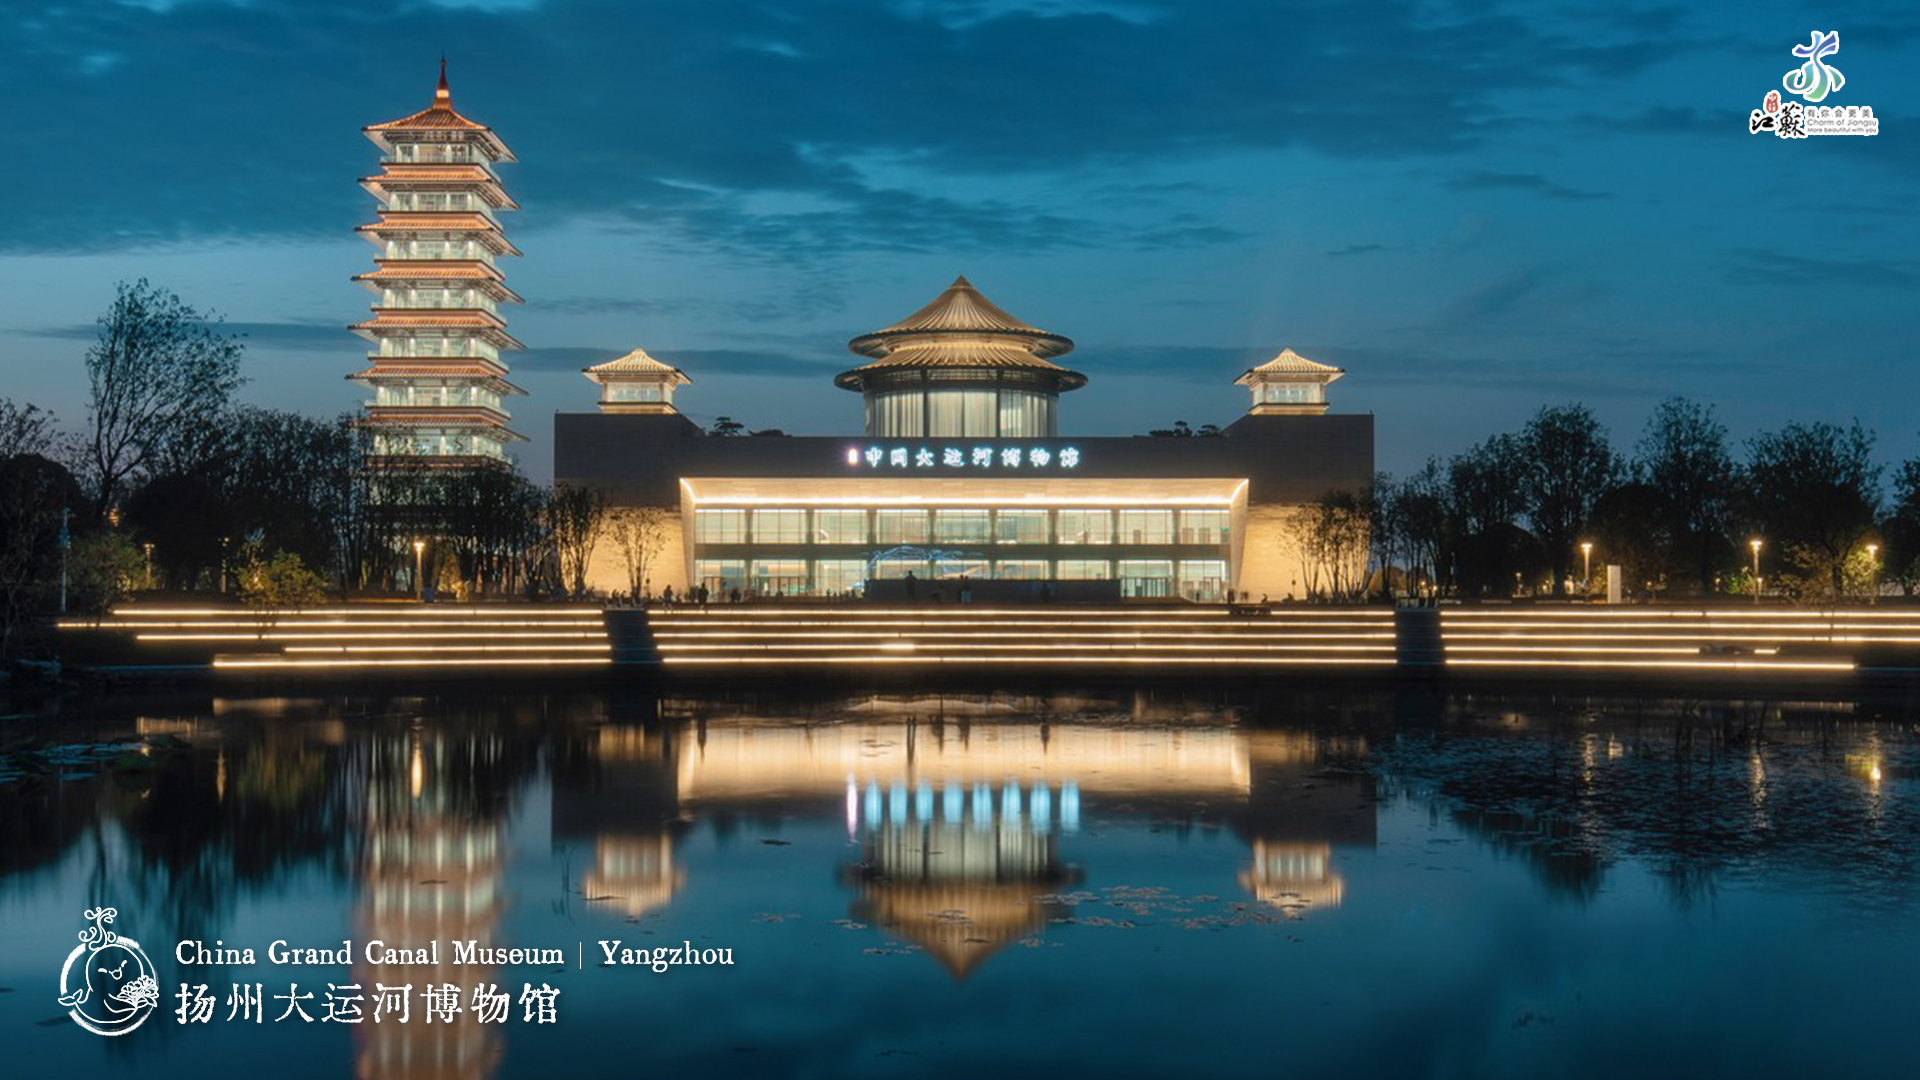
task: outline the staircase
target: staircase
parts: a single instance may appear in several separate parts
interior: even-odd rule
[[[1443,609],[1440,632],[1448,668],[1503,668],[1511,670],[1606,670],[1651,673],[1691,671],[1754,672],[1814,675],[1853,672],[1857,667],[1910,665],[1920,653],[1920,610],[1870,607],[1824,610],[1752,608],[1683,609],[1616,607],[1488,608]]]
[[[534,607],[526,605],[374,604],[263,611],[229,607],[126,606],[101,619],[61,620],[59,629],[131,637],[142,655],[182,663],[209,664],[219,672],[380,670],[505,671],[606,666],[613,657],[606,626],[598,607]]]
[[[878,666],[1000,668],[1146,666],[1161,669],[1391,668],[1396,660],[1392,611],[1360,608],[1287,611],[1196,606],[1046,606],[994,607],[955,604],[916,606],[761,607],[739,606],[657,609],[647,615],[660,662],[667,668]]]

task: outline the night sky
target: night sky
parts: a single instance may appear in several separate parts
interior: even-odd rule
[[[425,108],[444,52],[457,109],[497,130],[521,159],[501,174],[523,209],[505,220],[525,258],[507,261],[508,283],[529,302],[506,313],[528,351],[509,358],[531,397],[511,401],[530,473],[549,474],[551,413],[592,408],[580,367],[640,346],[690,372],[684,411],[812,435],[858,430],[859,399],[830,385],[849,337],[905,317],[962,272],[1001,307],[1080,344],[1066,362],[1092,379],[1062,402],[1065,433],[1111,434],[1234,419],[1247,400],[1232,378],[1285,345],[1350,372],[1333,390],[1336,411],[1376,412],[1380,466],[1398,472],[1520,422],[1543,403],[1586,400],[1629,446],[1657,398],[1679,392],[1714,402],[1737,437],[1793,419],[1860,420],[1878,429],[1888,461],[1920,452],[1913,357],[1920,272],[1914,205],[1920,12],[1909,5],[1613,5],[1213,2],[850,2],[202,3],[6,0],[0,62],[9,162],[0,184],[0,395],[42,404],[77,426],[85,410],[82,353],[117,279],[147,276],[249,333],[245,401],[328,414],[357,406],[364,344],[345,330],[371,300],[349,277],[372,267],[373,247],[352,233],[375,209],[355,180],[376,171],[377,152],[358,129]],[[1790,52],[1815,30],[1839,30],[1845,87],[1826,103],[1874,107],[1880,136],[1791,140],[1747,132],[1748,113],[1802,61]]]

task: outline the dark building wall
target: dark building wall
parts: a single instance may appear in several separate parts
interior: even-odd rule
[[[618,504],[678,505],[680,477],[760,477],[773,478],[901,476],[900,470],[852,468],[844,461],[848,447],[1013,447],[1079,448],[1081,464],[1070,472],[1052,469],[1032,474],[1058,478],[1249,478],[1249,504],[1288,504],[1308,501],[1329,490],[1360,487],[1371,481],[1374,456],[1372,415],[1245,416],[1216,437],[1160,438],[1142,436],[1029,439],[873,439],[859,435],[824,437],[708,436],[681,415],[561,414],[555,416],[555,481],[599,486],[609,490]],[[1016,475],[993,470],[968,470],[966,475]],[[950,476],[958,473],[939,470],[910,475]]]

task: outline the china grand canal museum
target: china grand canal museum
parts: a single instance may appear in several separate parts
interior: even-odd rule
[[[599,388],[599,411],[555,416],[555,482],[602,488],[616,509],[654,521],[661,543],[647,560],[646,591],[705,585],[715,595],[992,599],[1224,598],[1228,592],[1277,600],[1304,594],[1300,561],[1284,535],[1288,512],[1330,491],[1365,487],[1373,473],[1373,418],[1329,412],[1328,387],[1344,372],[1286,350],[1238,378],[1251,394],[1246,413],[1211,437],[1073,436],[1061,417],[1062,396],[1086,385],[1089,376],[1062,364],[1074,342],[1013,317],[961,277],[924,307],[891,326],[855,337],[847,346],[862,361],[834,380],[864,401],[864,429],[846,436],[725,436],[708,434],[678,411],[675,395],[698,393],[697,376],[639,350],[584,369]],[[610,536],[595,548],[588,585],[612,595],[630,591],[626,557]]]

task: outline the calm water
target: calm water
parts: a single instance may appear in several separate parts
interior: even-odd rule
[[[1912,706],[1400,694],[1352,691],[1232,701],[1174,695],[862,697],[793,701],[579,697],[103,700],[0,721],[0,1027],[8,1076],[268,1074],[278,1077],[549,1076],[557,1064],[598,1072],[816,1077],[1329,1075],[1422,1077],[1915,1076],[1910,1030],[1919,1004],[1920,733]],[[426,1023],[415,995],[408,1025],[274,1022],[286,1003],[265,1000],[266,1023],[226,1020],[231,983],[303,993],[376,982],[555,986],[557,1021]],[[117,931],[144,944],[163,994],[161,1009],[127,1038],[101,1039],[63,1019],[58,970],[93,904],[118,907]],[[600,941],[732,950],[732,966],[600,967]],[[559,949],[561,964],[454,965],[451,944]],[[283,967],[266,962],[276,938],[299,948],[354,948],[353,966]],[[438,965],[372,967],[361,953],[372,939],[410,949],[441,941]],[[179,964],[180,940],[254,949],[256,964]],[[175,1023],[183,980],[220,997],[209,1024]]]

